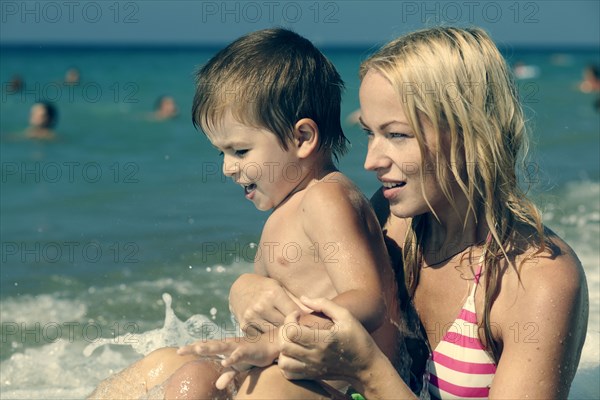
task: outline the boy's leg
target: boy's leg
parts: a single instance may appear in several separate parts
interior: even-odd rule
[[[144,395],[153,387],[164,382],[176,371],[185,364],[198,359],[196,356],[181,356],[176,353],[177,348],[162,348],[155,351],[118,373],[101,382],[88,399],[137,399]]]
[[[248,399],[262,399],[266,400],[271,399],[275,400],[286,399],[329,399],[333,397],[317,383],[313,381],[302,380],[290,381],[283,376],[276,364],[265,368],[254,368],[251,370],[239,389],[236,398],[237,400]]]
[[[218,362],[209,360],[197,360],[189,362],[174,372],[164,385],[164,399],[168,400],[179,399],[192,399],[196,400],[207,399],[226,399],[231,398],[231,392],[228,390],[217,390],[215,384],[223,368]]]

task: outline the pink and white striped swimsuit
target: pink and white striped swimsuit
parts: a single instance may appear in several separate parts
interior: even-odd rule
[[[476,312],[475,307],[475,292],[479,282],[487,248],[487,243],[480,258],[473,285],[468,297],[457,318],[432,353],[427,364],[428,391],[432,399],[487,399],[496,370],[496,366],[491,356],[485,351],[482,343],[479,338]],[[489,244],[490,236],[487,241]]]

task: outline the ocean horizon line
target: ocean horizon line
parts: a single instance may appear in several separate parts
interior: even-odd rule
[[[118,50],[129,51],[133,50],[174,51],[199,50],[217,50],[226,46],[230,42],[192,43],[171,42],[159,43],[137,42],[75,42],[57,41],[40,43],[27,41],[19,42],[8,42],[0,41],[0,51],[5,50],[70,50],[79,51]],[[497,45],[502,52],[532,52],[549,53],[572,52],[588,52],[597,51],[600,58],[600,45],[578,44],[500,44]],[[386,42],[382,41],[370,43],[356,43],[316,44],[320,49],[332,51],[338,50],[343,51],[376,49]]]

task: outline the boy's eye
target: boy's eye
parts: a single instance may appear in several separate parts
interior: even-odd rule
[[[238,150],[234,151],[234,155],[240,157],[246,154],[249,150],[245,149],[241,150]],[[220,157],[224,156],[224,152],[222,151],[220,151],[219,154]]]

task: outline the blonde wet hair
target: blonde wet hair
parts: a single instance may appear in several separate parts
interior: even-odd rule
[[[398,91],[406,116],[420,146],[421,154],[431,153],[431,157],[423,157],[421,172],[434,173],[443,193],[456,212],[458,211],[450,185],[454,180],[468,201],[467,215],[479,224],[484,220],[493,239],[488,248],[484,271],[485,295],[482,325],[488,349],[497,361],[501,352],[493,339],[490,318],[491,305],[499,293],[503,266],[508,265],[518,269],[514,262],[515,257],[533,246],[536,250],[524,258],[523,262],[536,256],[551,247],[545,236],[540,213],[518,185],[517,167],[524,158],[527,148],[525,120],[515,84],[508,66],[494,43],[483,29],[471,28],[437,27],[414,32],[400,37],[387,44],[361,64],[360,75],[361,81],[369,70],[373,70],[383,75]],[[424,249],[423,238],[427,228],[423,215],[413,217],[403,248],[404,273],[406,286],[412,298],[417,287]],[[436,147],[428,146],[424,139],[422,125],[425,121],[431,125],[435,134]],[[448,158],[441,149],[444,142],[450,145]],[[423,194],[434,216],[436,216],[423,189]],[[433,168],[425,164],[427,159],[433,162]]]

